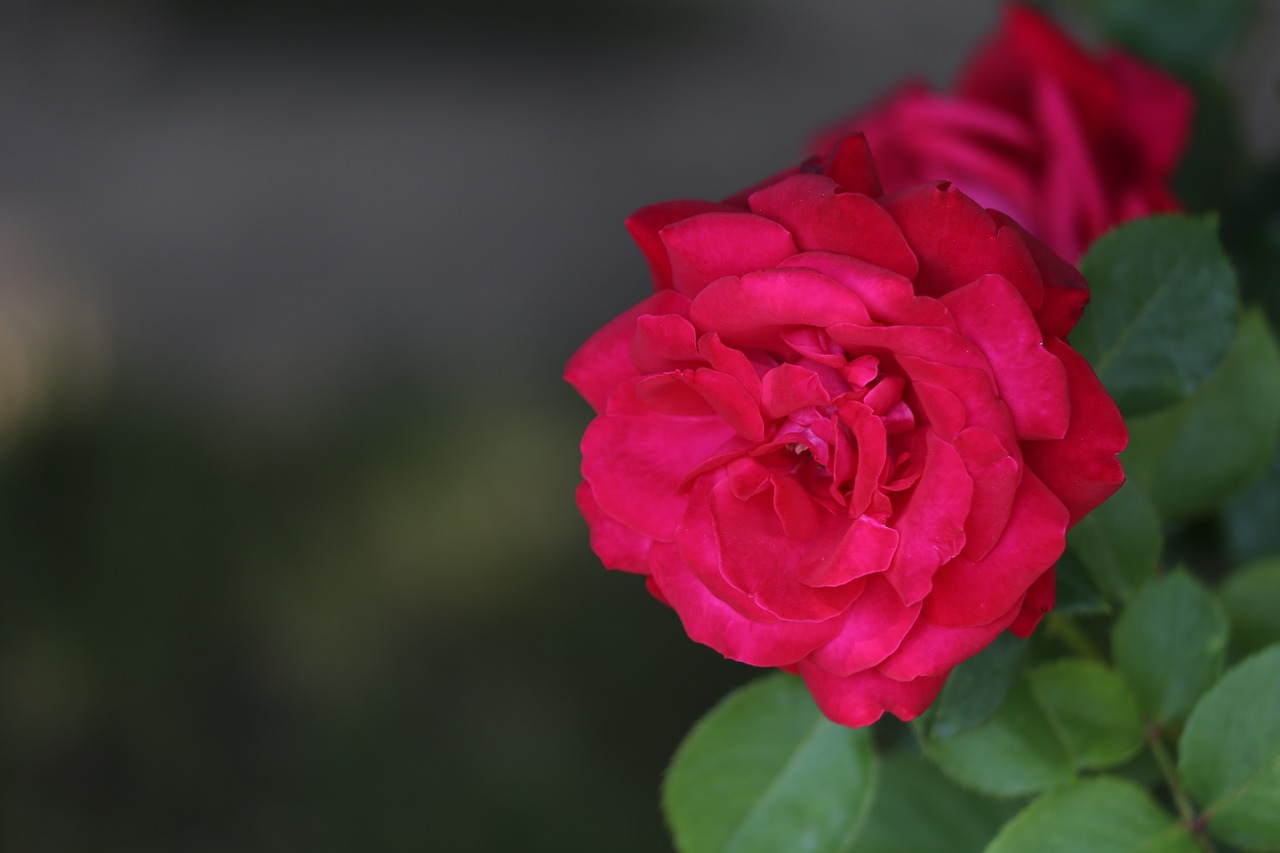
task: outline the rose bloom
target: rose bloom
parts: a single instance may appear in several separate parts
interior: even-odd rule
[[[566,377],[598,414],[585,431],[578,504],[589,525],[592,548],[608,568],[643,574],[652,594],[675,609],[690,637],[735,660],[800,673],[826,716],[853,727],[871,723],[887,711],[909,720],[929,705],[952,669],[1007,629],[1026,637],[1054,602],[1054,570],[1068,527],[1114,492],[1124,479],[1116,457],[1128,438],[1117,409],[1084,359],[1063,342],[1088,298],[1081,276],[1005,215],[983,208],[945,181],[883,195],[864,137],[853,135],[840,142],[825,160],[807,163],[725,202],[673,201],[641,209],[626,224],[650,263],[656,292],[593,335],[567,364]]]
[[[1186,143],[1193,104],[1189,90],[1178,81],[1114,49],[1094,58],[1048,20],[1025,6],[1009,6],[1000,32],[976,53],[962,73],[954,95],[936,93],[921,84],[909,84],[864,114],[844,121],[818,137],[811,153],[824,155],[836,140],[852,131],[864,132],[871,145],[886,191],[893,192],[927,181],[948,179],[981,204],[1004,211],[1074,264],[1097,236],[1124,220],[1179,207],[1168,185]]]

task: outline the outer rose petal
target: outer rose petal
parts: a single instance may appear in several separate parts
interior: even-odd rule
[[[1011,408],[1019,440],[1057,439],[1065,435],[1070,417],[1065,371],[1060,360],[1044,349],[1042,334],[1024,301],[1010,283],[1001,276],[988,274],[945,295],[940,301],[950,309],[961,333],[981,348],[991,365],[1000,396]]]
[[[1072,413],[1072,420],[1065,437],[1059,441],[1027,442],[1023,447],[1025,463],[1053,491],[1069,510],[1071,526],[1114,493],[1124,483],[1124,474],[1116,455],[1127,446],[1127,429],[1114,402],[1109,396],[1085,359],[1068,346],[1055,338],[1047,338],[1045,347],[1062,361],[1067,371]]]
[[[936,625],[923,617],[917,620],[911,631],[907,634],[898,650],[878,666],[878,670],[892,679],[908,680],[922,676],[946,675],[956,664],[973,656],[988,645],[1015,620],[1021,609],[1022,601],[1008,612],[990,624],[956,628],[949,628]]]
[[[598,414],[604,413],[610,393],[623,382],[638,375],[631,358],[630,349],[638,318],[647,314],[672,314],[687,316],[689,301],[684,295],[661,290],[611,321],[589,338],[570,359],[565,370],[564,377],[591,405]]]
[[[714,649],[729,658],[756,666],[773,667],[794,664],[814,649],[831,639],[840,629],[843,620],[837,618],[821,622],[761,622],[748,619],[711,592],[693,575],[672,544],[656,543],[651,553],[653,578],[663,596],[677,612],[690,638]]]
[[[653,413],[634,400],[634,388],[622,388],[612,400],[628,404],[619,411],[596,418],[587,428],[582,441],[582,475],[591,486],[595,500],[605,513],[632,528],[655,539],[673,541],[689,500],[680,487],[688,475],[735,434],[732,429],[717,417],[675,417]]]
[[[884,197],[880,203],[892,214],[918,258],[920,271],[915,280],[917,293],[938,297],[989,273],[1000,273],[1015,286],[1034,312],[1043,301],[1043,284],[1029,252],[1013,232],[1000,229],[990,214],[949,182],[918,186]]]
[[[1054,567],[1050,567],[1035,582],[1028,591],[1019,614],[1009,626],[1011,632],[1024,639],[1030,636],[1045,614],[1053,608],[1056,598],[1056,575]]]
[[[933,590],[926,600],[923,618],[940,627],[963,627],[988,624],[1004,615],[1021,602],[1028,589],[1061,555],[1064,549],[1068,515],[1060,501],[1031,472],[1025,472],[1003,535],[985,559],[975,560],[960,556],[939,569],[933,580]]]
[[[653,539],[630,528],[603,512],[596,503],[589,484],[584,481],[579,486],[575,494],[577,506],[588,524],[592,548],[606,568],[649,575],[649,550]]]
[[[744,212],[713,212],[696,215],[664,227],[659,236],[669,255],[673,288],[693,298],[713,280],[726,275],[738,275],[775,266],[796,252],[795,244],[786,228],[769,219]]]
[[[849,607],[840,633],[832,640],[812,653],[806,660],[835,676],[846,677],[879,664],[898,647],[919,616],[922,605],[905,606],[890,585],[880,577],[870,576],[862,595]]]
[[[865,137],[862,133],[854,133],[845,137],[835,144],[827,158],[822,171],[848,192],[860,193],[875,198],[883,194],[880,179]]]
[[[667,225],[695,215],[714,211],[741,210],[741,207],[696,200],[676,200],[646,206],[633,213],[625,222],[625,226],[644,256],[652,274],[654,290],[661,290],[672,288],[672,271],[668,253],[659,236],[659,232]]]
[[[851,727],[865,726],[875,722],[887,711],[904,721],[913,719],[925,710],[937,696],[945,682],[945,675],[934,677],[922,677],[901,681],[888,678],[874,669],[862,671],[846,677],[837,676],[807,662],[801,662],[798,670],[823,714],[833,721]]]
[[[1028,232],[1006,215],[998,211],[989,211],[1002,228],[1011,228],[1015,230],[1030,253],[1042,276],[1044,285],[1044,300],[1036,315],[1036,321],[1045,334],[1065,339],[1078,322],[1089,299],[1088,286],[1083,276],[1041,240]]]
[[[841,192],[835,181],[826,176],[801,174],[751,194],[749,201],[752,210],[783,224],[791,231],[799,248],[804,251],[828,251],[846,254],[912,278],[917,272],[916,258],[897,224],[874,199],[857,192]]]

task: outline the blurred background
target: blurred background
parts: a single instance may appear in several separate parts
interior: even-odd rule
[[[865,104],[911,74],[944,86],[977,40],[996,25],[999,4],[914,0],[892,4],[749,0],[327,0],[47,2],[0,3],[0,849],[17,851],[442,850],[667,850],[657,801],[662,768],[687,728],[727,690],[754,674],[685,639],[675,615],[649,598],[637,578],[607,573],[592,556],[572,499],[587,408],[559,378],[563,362],[595,328],[646,294],[648,272],[621,225],[634,207],[673,196],[719,198],[796,160],[808,131]],[[1274,102],[1278,17],[1272,4],[1250,42],[1224,65],[1251,150],[1274,153],[1280,133]]]

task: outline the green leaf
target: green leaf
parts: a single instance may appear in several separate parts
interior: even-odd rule
[[[1090,305],[1071,337],[1072,344],[1087,358],[1125,415],[1150,413],[1179,401],[1204,383],[1227,353],[1234,335],[1238,300],[1234,273],[1218,242],[1215,217],[1193,218],[1177,215],[1163,215],[1132,221],[1097,239],[1079,265],[1093,292]]]
[[[1248,849],[1275,849],[1280,847],[1280,646],[1273,646],[1233,667],[1196,706],[1186,725],[1179,746],[1179,775],[1207,817],[1210,832],[1228,843]]]
[[[1003,632],[985,649],[953,669],[940,694],[921,721],[921,726],[928,738],[945,739],[983,723],[998,710],[1013,683],[1026,643],[1010,632]]]
[[[1230,575],[1219,591],[1219,597],[1229,618],[1232,648],[1244,653],[1251,653],[1280,640],[1280,622],[1277,618],[1277,605],[1280,601],[1280,558],[1270,558],[1242,568]]]
[[[1275,522],[1280,516],[1280,452],[1272,455],[1261,478],[1247,489],[1236,496],[1223,510],[1223,520],[1231,553],[1238,560],[1248,560],[1280,552],[1280,526]]]
[[[1103,0],[1075,0],[1094,16],[1110,40],[1127,48],[1161,66],[1184,72],[1203,66],[1235,38],[1254,13],[1255,3],[1251,0]]]
[[[980,853],[1016,808],[1010,801],[990,799],[956,786],[920,755],[887,759],[881,766],[880,780],[875,799],[866,823],[853,848],[858,853],[920,853],[924,851],[947,851],[951,853]]]
[[[1130,480],[1113,496],[1082,519],[1068,534],[1068,548],[1083,564],[1095,582],[1110,599],[1126,602],[1154,573],[1162,546],[1160,523],[1154,507],[1138,485]]]
[[[1073,756],[1078,769],[1100,769],[1120,764],[1134,756],[1143,746],[1144,729],[1135,698],[1121,677],[1104,665],[1080,659],[1065,659],[1038,667],[1030,673],[1032,692],[1059,737]]]
[[[1059,559],[1055,567],[1056,575],[1056,602],[1053,610],[1060,615],[1081,615],[1106,613],[1110,611],[1110,606],[1094,579],[1074,553],[1067,551]]]
[[[1130,782],[1110,777],[1100,777],[1045,794],[1032,803],[1005,826],[987,849],[986,853],[1122,853],[1197,853],[1198,847],[1189,834],[1142,789]]]
[[[1256,479],[1271,456],[1280,432],[1280,352],[1262,314],[1254,309],[1243,314],[1236,342],[1217,372],[1197,393],[1174,408],[1151,416],[1129,419],[1130,447],[1121,457],[1128,475],[1139,484],[1165,517],[1180,517],[1211,510]]]
[[[873,796],[876,768],[868,729],[852,729],[836,725],[821,715],[801,681],[793,676],[782,674],[765,677],[729,695],[695,726],[677,752],[664,782],[663,805],[677,848],[683,853],[797,850],[818,853],[846,849],[859,827]]]
[[[1131,686],[1146,719],[1164,723],[1180,721],[1190,710],[1198,698],[1221,673],[1228,635],[1227,621],[1219,606],[1210,594],[1185,572],[1178,571],[1150,583],[1142,589],[1120,616],[1113,631],[1112,642],[1115,665]]]
[[[952,779],[969,788],[998,796],[1020,796],[1043,791],[1074,779],[1074,764],[1032,694],[1028,680],[1024,677],[1017,680],[998,712],[983,725],[945,740],[924,740],[923,751]]]

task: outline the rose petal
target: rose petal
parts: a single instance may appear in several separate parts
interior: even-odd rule
[[[936,297],[962,286],[988,273],[998,273],[1010,280],[1034,312],[1043,300],[1043,284],[1030,254],[1014,232],[1002,232],[990,214],[948,182],[918,186],[884,197],[880,202],[897,222],[918,259],[920,270],[914,279],[917,294]]]
[[[687,316],[689,300],[682,295],[667,290],[654,294],[608,323],[588,339],[570,359],[563,376],[598,413],[604,412],[610,394],[623,382],[638,375],[630,356],[630,347],[638,319],[646,314]]]
[[[1040,309],[1035,312],[1036,321],[1045,334],[1065,338],[1078,322],[1089,299],[1089,290],[1084,277],[1046,244],[999,211],[989,211],[1002,228],[1013,228],[1030,253],[1041,274],[1044,286],[1044,297]]]
[[[809,662],[834,675],[845,677],[878,664],[897,648],[918,617],[922,607],[920,603],[910,606],[904,605],[892,587],[881,577],[870,575],[862,594],[849,608],[840,633],[828,643],[814,651],[808,658]]]
[[[1001,275],[985,275],[970,283],[948,293],[940,299],[952,313],[961,334],[981,348],[991,366],[1000,397],[1010,407],[1019,439],[1029,440],[1059,439],[1065,434],[1070,417],[1065,371],[1060,360],[1044,348],[1042,335],[1021,295]]]
[[[652,578],[664,598],[675,610],[690,638],[714,649],[728,658],[755,666],[774,667],[792,664],[829,640],[840,630],[841,620],[837,618],[822,622],[783,622],[761,611],[759,620],[748,618],[708,589],[690,570],[675,547],[666,543],[657,543],[651,552]]]
[[[617,402],[609,414],[596,418],[587,428],[582,441],[582,473],[602,511],[655,540],[673,541],[689,498],[681,487],[689,473],[735,435],[732,429],[718,417],[676,417],[653,413],[635,400],[635,386],[624,387],[614,394]]]
[[[745,212],[712,212],[692,216],[664,227],[659,235],[669,254],[673,288],[691,297],[695,296],[712,281],[726,275],[740,275],[757,270],[773,267],[797,251],[789,231],[777,222]]]
[[[589,484],[584,481],[575,492],[576,502],[589,527],[591,547],[606,568],[649,575],[648,557],[652,539],[625,525],[603,512],[595,501]]]
[[[1028,591],[1018,615],[1008,628],[1011,632],[1024,639],[1030,636],[1041,620],[1055,605],[1056,593],[1056,577],[1055,568],[1051,566],[1036,580]]]
[[[644,256],[652,274],[654,290],[659,291],[672,288],[672,268],[667,251],[658,234],[664,227],[689,217],[708,212],[741,210],[741,207],[698,200],[675,200],[642,207],[626,219],[625,226]]]
[[[783,619],[798,621],[824,621],[839,615],[862,590],[856,582],[833,588],[812,588],[798,580],[798,568],[815,558],[811,555],[830,549],[841,533],[837,519],[813,507],[815,517],[799,522],[810,529],[805,538],[791,538],[779,514],[780,503],[786,511],[797,511],[784,502],[796,498],[795,490],[774,484],[773,492],[786,489],[786,496],[781,503],[772,493],[761,493],[743,500],[734,495],[727,481],[716,484],[707,496],[695,489],[680,538],[681,552],[701,576],[710,566],[711,556],[690,546],[715,542],[719,572],[729,584],[753,599],[761,607]]]
[[[710,285],[695,298],[690,309],[690,319],[698,329],[717,332],[723,342],[732,346],[768,346],[778,344],[780,331],[797,326],[823,327],[832,322],[859,323],[871,322],[865,308],[855,294],[841,284],[811,270],[795,268],[755,272],[740,277],[725,277]]]
[[[836,252],[852,256],[913,279],[918,269],[916,259],[899,226],[874,198],[855,192],[842,192],[835,181],[825,175],[796,175],[753,194],[749,200],[752,211],[781,223],[790,230],[800,250]]]
[[[945,682],[945,677],[922,677],[911,680],[897,680],[886,677],[874,669],[863,670],[846,677],[837,676],[803,660],[797,668],[819,708],[827,718],[842,725],[857,727],[869,725],[879,719],[886,711],[905,721],[913,719],[925,710],[937,696]]]
[[[917,603],[928,594],[938,567],[958,554],[965,544],[964,523],[968,514],[973,486],[959,453],[931,430],[926,430],[927,453],[922,474],[904,509],[892,519],[891,525],[899,534],[898,548],[885,576],[907,605]]]
[[[864,516],[856,517],[838,546],[822,555],[822,559],[813,563],[800,566],[797,576],[801,583],[813,587],[837,587],[866,576],[883,572],[887,569],[897,548],[899,536],[896,531]]]
[[[1072,526],[1117,490],[1124,482],[1124,473],[1116,456],[1128,443],[1127,429],[1114,402],[1107,393],[1086,360],[1063,342],[1053,337],[1046,339],[1046,348],[1062,361],[1067,373],[1072,419],[1064,438],[1057,441],[1028,442],[1023,445],[1025,463],[1062,501],[1069,511]]]
[[[835,144],[828,155],[822,171],[847,192],[860,193],[873,198],[879,197],[883,192],[878,174],[865,136],[860,133],[853,133],[843,138]]]
[[[828,252],[803,252],[782,262],[780,266],[809,268],[838,281],[855,292],[865,305],[870,316],[881,323],[898,325],[955,327],[949,314],[937,300],[916,295],[911,281],[897,273],[849,256]]]
[[[642,373],[658,373],[670,370],[690,367],[699,358],[697,350],[697,336],[693,327],[684,316],[673,314],[658,315],[646,314],[637,318],[629,352],[634,367]]]
[[[923,618],[940,627],[964,627],[988,624],[1021,603],[1029,588],[1061,556],[1065,546],[1068,513],[1051,491],[1032,473],[1025,472],[1014,500],[1009,520],[1002,536],[985,558],[976,560],[960,555],[939,569],[933,578],[933,588],[926,601]]]
[[[958,433],[952,441],[961,456],[974,484],[970,513],[965,523],[966,543],[961,555],[973,560],[982,560],[994,546],[1005,530],[1022,476],[1022,467],[1019,454],[1015,457],[993,432],[980,428],[968,428]]]
[[[876,668],[890,679],[906,681],[923,676],[945,676],[954,666],[976,654],[987,646],[1015,620],[1021,606],[1020,602],[1006,614],[988,624],[956,628],[941,627],[933,623],[922,613],[897,649]]]

